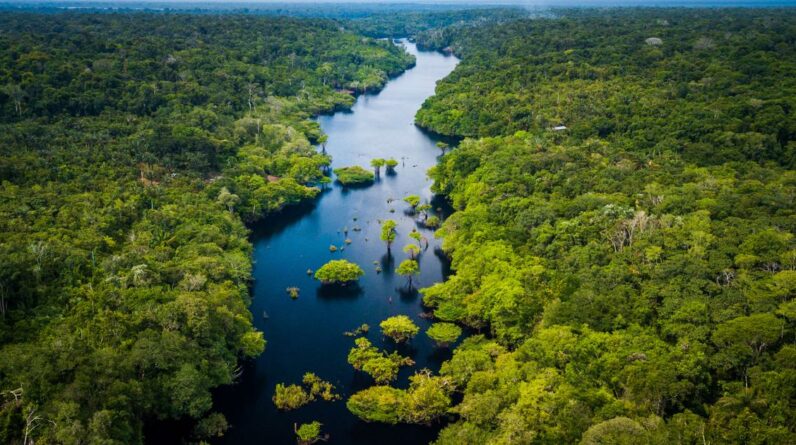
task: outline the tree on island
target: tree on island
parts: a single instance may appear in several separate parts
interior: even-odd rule
[[[384,335],[391,338],[397,343],[406,342],[415,336],[419,332],[419,328],[407,315],[397,315],[386,319],[380,323],[380,327]]]
[[[443,156],[445,154],[447,149],[449,148],[449,144],[448,144],[444,142],[440,141],[436,143],[436,145],[441,151]]]
[[[371,160],[371,165],[374,169],[374,172],[377,177],[381,176],[380,175],[380,168],[384,166],[386,164],[386,160],[382,158],[378,158]]]
[[[412,259],[402,261],[396,270],[396,274],[397,273],[408,278],[408,284],[410,288],[413,286],[413,276],[419,274],[419,265],[417,261]]]
[[[365,274],[361,267],[354,263],[342,259],[340,260],[332,260],[325,264],[315,272],[315,278],[319,280],[324,284],[346,284],[357,280]]]
[[[392,158],[385,160],[386,170],[389,172],[394,172],[395,167],[398,165],[398,161]]]
[[[426,335],[434,341],[438,345],[436,347],[445,348],[456,341],[461,336],[462,332],[461,328],[453,323],[437,322],[427,329]]]
[[[395,239],[397,234],[396,228],[397,224],[394,220],[386,220],[382,223],[381,232],[381,239],[387,244],[387,248],[388,252],[391,250],[391,246]]]

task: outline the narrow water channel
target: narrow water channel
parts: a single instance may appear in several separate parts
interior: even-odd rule
[[[401,249],[412,240],[407,236],[417,224],[401,198],[410,194],[420,195],[425,202],[433,199],[425,172],[436,163],[439,153],[434,140],[413,125],[414,115],[425,99],[433,94],[436,82],[450,73],[459,60],[439,53],[418,51],[414,44],[405,42],[406,50],[418,57],[416,66],[388,83],[379,94],[360,96],[351,111],[318,118],[329,139],[326,148],[333,158],[333,167],[359,165],[368,168],[372,158],[396,158],[400,163],[393,175],[384,174],[372,187],[348,190],[336,184],[313,203],[296,207],[268,220],[254,230],[254,278],[252,310],[257,328],[263,331],[268,342],[265,352],[243,372],[240,383],[218,393],[217,404],[232,426],[222,443],[229,444],[295,444],[294,423],[320,421],[332,444],[418,444],[432,441],[438,431],[432,427],[366,424],[349,413],[344,404],[348,396],[373,384],[371,377],[354,371],[346,359],[354,340],[342,334],[366,322],[372,327],[368,337],[376,346],[392,351],[394,345],[382,338],[377,324],[388,316],[407,314],[423,329],[411,344],[399,350],[416,360],[416,367],[403,369],[396,384],[405,388],[409,374],[425,367],[436,371],[449,352],[437,350],[423,332],[431,324],[419,316],[422,311],[420,294],[407,288],[405,279],[393,271],[406,256]],[[344,400],[333,402],[317,401],[296,411],[279,412],[271,401],[276,383],[300,383],[303,373],[312,372],[336,385]],[[328,260],[343,258],[357,263],[367,272],[358,286],[332,291],[323,288],[305,272],[317,269]],[[443,280],[448,264],[434,251],[440,246],[431,231],[418,227],[431,244],[420,256],[421,273],[415,281],[418,288]],[[398,235],[390,256],[379,236],[380,220],[393,219],[398,223]],[[300,287],[300,297],[294,301],[286,294],[286,287]],[[340,252],[330,253],[330,245],[346,248]],[[345,246],[346,237],[353,242]],[[376,273],[377,265],[384,270]]]

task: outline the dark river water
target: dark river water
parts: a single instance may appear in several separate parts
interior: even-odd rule
[[[407,50],[418,58],[416,66],[388,83],[379,94],[360,96],[351,111],[317,118],[329,139],[325,150],[333,157],[333,168],[358,164],[369,169],[370,159],[393,157],[401,162],[392,175],[383,174],[373,186],[350,190],[335,184],[313,203],[293,208],[269,218],[255,229],[253,311],[256,327],[263,331],[268,342],[264,353],[246,369],[238,384],[218,392],[216,403],[232,425],[222,444],[296,444],[293,424],[319,420],[331,444],[422,444],[434,439],[439,427],[373,425],[360,421],[345,408],[345,401],[351,394],[374,384],[369,376],[355,371],[346,361],[354,340],[342,334],[366,322],[372,327],[367,337],[377,346],[391,351],[394,345],[383,339],[377,326],[382,319],[399,314],[409,315],[423,330],[410,344],[399,349],[416,360],[416,367],[402,369],[396,386],[407,387],[409,375],[422,368],[438,370],[441,362],[449,357],[449,352],[436,350],[424,332],[430,323],[418,316],[423,310],[419,293],[407,289],[405,278],[395,274],[394,269],[406,256],[401,248],[412,241],[408,235],[417,225],[401,198],[416,193],[426,201],[433,200],[426,171],[435,164],[440,153],[433,139],[413,125],[414,115],[425,99],[433,94],[436,82],[451,73],[459,60],[436,52],[419,52],[413,44],[405,43]],[[279,412],[271,401],[276,383],[299,384],[304,373],[309,371],[335,384],[343,399],[335,402],[317,401],[295,411]],[[366,272],[358,286],[332,290],[323,288],[305,272],[317,269],[329,260],[342,258],[359,264]],[[431,231],[418,227],[431,244],[420,257],[421,274],[415,279],[418,288],[443,280],[447,273],[447,261],[436,252],[439,244]],[[381,219],[396,219],[398,235],[390,256],[379,236]],[[294,301],[286,294],[286,287],[300,287],[300,297]],[[332,254],[328,246],[346,247]],[[376,263],[384,272],[376,274]],[[435,209],[444,206],[434,201]],[[345,246],[346,237],[353,242]],[[397,200],[388,205],[388,198]]]

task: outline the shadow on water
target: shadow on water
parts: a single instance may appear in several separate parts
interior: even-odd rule
[[[365,294],[363,289],[357,282],[352,284],[344,285],[321,285],[316,290],[316,296],[321,299],[355,299]]]
[[[251,235],[250,238],[255,239],[261,239],[267,237],[272,237],[277,235],[293,225],[314,211],[322,195],[330,191],[326,190],[319,193],[318,197],[294,205],[290,205],[277,212],[272,213],[254,223],[250,224]]]
[[[349,184],[345,185],[341,184],[339,180],[336,180],[334,183],[341,186],[341,191],[344,195],[350,193],[351,191],[358,190],[366,189],[374,185],[375,182],[380,182],[374,178],[374,181],[357,184]]]
[[[390,278],[394,276],[394,272],[396,265],[395,258],[392,254],[391,250],[381,256],[380,261],[380,266],[382,270],[381,274],[386,278]]]
[[[404,284],[396,289],[396,293],[400,296],[401,301],[406,302],[412,302],[416,301],[419,295],[419,292],[416,284],[410,287],[406,284]]]

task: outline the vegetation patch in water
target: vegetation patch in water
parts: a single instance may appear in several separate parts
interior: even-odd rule
[[[359,166],[351,166],[337,169],[334,170],[338,182],[345,186],[351,186],[366,185],[371,183],[374,181],[375,177],[374,173]]]
[[[325,401],[330,401],[339,400],[340,396],[335,393],[335,387],[330,383],[321,379],[313,373],[305,373],[302,380],[302,385],[290,384],[292,385],[277,384],[274,395],[272,399],[277,408],[281,410],[293,410],[301,407],[320,398]]]
[[[345,284],[356,281],[364,275],[364,271],[357,264],[344,260],[331,260],[315,272],[315,278],[319,280],[324,284]]]
[[[414,361],[410,358],[401,355],[396,352],[389,354],[378,349],[366,338],[360,337],[355,340],[355,346],[350,351],[348,357],[348,363],[352,365],[356,370],[364,372],[370,375],[379,384],[386,384],[396,379],[401,366],[410,366],[414,365]]]

